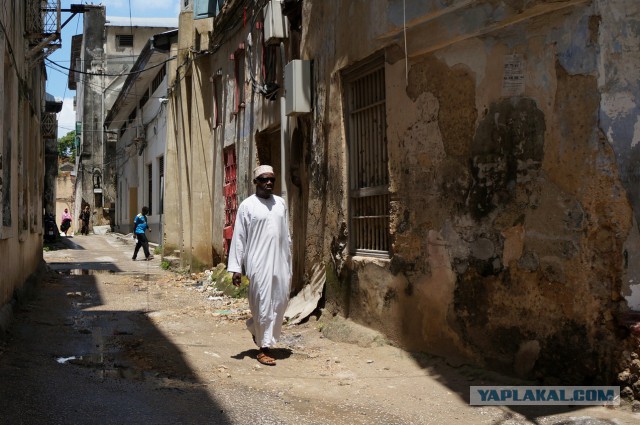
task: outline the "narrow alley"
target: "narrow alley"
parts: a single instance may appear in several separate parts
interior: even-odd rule
[[[298,326],[285,326],[283,339],[275,353],[278,363],[274,368],[260,365],[255,359],[256,352],[243,324],[248,312],[245,300],[226,297],[206,290],[199,275],[184,275],[161,269],[159,259],[131,262],[132,243],[116,234],[69,237],[43,255],[51,270],[38,288],[34,300],[18,308],[16,319],[0,346],[0,424],[334,424],[529,424],[637,424],[638,416],[619,408],[540,408],[475,407],[468,405],[468,386],[518,383],[494,374],[465,366],[451,367],[441,358],[413,355],[381,342],[381,338],[344,320],[316,314]]]

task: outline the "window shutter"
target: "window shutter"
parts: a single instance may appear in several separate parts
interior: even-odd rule
[[[202,19],[216,16],[221,10],[225,0],[195,0],[193,9],[194,13],[194,19]]]

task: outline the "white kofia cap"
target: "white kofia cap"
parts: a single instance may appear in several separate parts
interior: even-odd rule
[[[253,170],[253,174],[254,178],[256,178],[261,175],[267,173],[274,173],[273,168],[269,165],[260,165]]]

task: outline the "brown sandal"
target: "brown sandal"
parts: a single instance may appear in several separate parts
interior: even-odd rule
[[[276,364],[276,360],[265,353],[264,352],[260,352],[257,356],[257,361],[264,365],[275,366]]]

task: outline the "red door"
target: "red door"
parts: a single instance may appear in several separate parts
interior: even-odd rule
[[[237,171],[235,146],[229,146],[223,150],[224,162],[224,169],[225,175],[223,192],[225,199],[225,223],[223,231],[224,244],[225,254],[228,255],[230,245],[233,233],[237,209],[237,198],[236,177]]]

